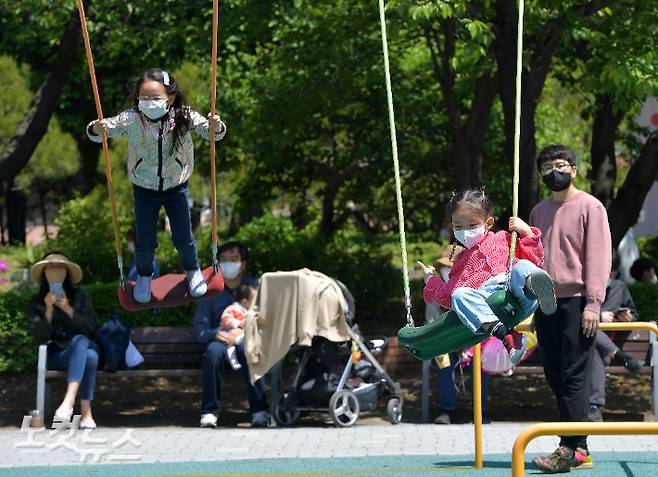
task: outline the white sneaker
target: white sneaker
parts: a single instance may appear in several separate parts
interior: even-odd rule
[[[238,370],[242,367],[237,358],[236,346],[232,346],[227,349],[227,353],[229,361],[230,364],[233,370]]]
[[[216,415],[212,413],[202,414],[200,421],[200,427],[205,428],[216,428],[218,424],[218,419]]]
[[[152,276],[144,276],[138,275],[135,284],[133,291],[133,297],[136,302],[144,304],[149,303],[151,299],[151,288]]]
[[[88,418],[90,419],[84,419],[80,421],[79,428],[82,429],[94,429],[98,428],[93,418]]]
[[[73,408],[63,404],[58,407],[55,413],[54,418],[57,420],[64,422],[64,421],[69,422],[73,414]]]
[[[260,411],[253,414],[251,424],[252,427],[268,427],[269,423],[269,414],[265,411]]]
[[[191,272],[187,272],[187,276],[190,293],[193,297],[197,298],[203,296],[207,291],[207,285],[204,277],[200,269]]]

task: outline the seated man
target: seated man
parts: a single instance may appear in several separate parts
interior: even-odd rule
[[[203,356],[203,387],[200,426],[214,428],[218,426],[219,403],[225,368],[229,365],[228,348],[235,346],[237,358],[248,389],[249,406],[252,419],[252,427],[266,427],[269,421],[268,408],[263,384],[261,380],[252,385],[244,352],[244,343],[236,344],[237,335],[242,332],[239,328],[236,333],[221,330],[221,316],[225,309],[236,301],[236,293],[241,285],[258,286],[258,280],[244,274],[248,257],[248,249],[239,242],[229,242],[222,245],[218,250],[221,270],[225,281],[225,287],[222,294],[198,302],[193,324],[195,334],[199,342],[206,345],[206,350]]]
[[[605,367],[615,361],[621,364],[631,373],[636,373],[641,369],[642,363],[623,352],[609,335],[598,329],[595,336],[595,350],[592,367],[592,386],[590,396],[590,411],[588,417],[589,421],[603,421],[601,409],[605,404],[605,382],[606,376]],[[600,320],[605,323],[615,321],[624,322],[637,321],[638,314],[630,292],[625,284],[616,278],[618,272],[619,258],[615,253],[612,260],[612,269],[606,290],[605,300],[602,305]],[[622,345],[628,336],[629,332],[616,332],[617,343]]]

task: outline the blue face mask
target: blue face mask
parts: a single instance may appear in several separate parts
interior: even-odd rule
[[[49,285],[50,292],[54,293],[58,298],[62,298],[64,294],[63,289],[63,284],[60,282],[50,282]]]
[[[166,102],[166,100],[162,99],[156,100],[139,100],[138,105],[139,110],[144,114],[150,119],[155,120],[162,117],[166,114],[169,108]]]

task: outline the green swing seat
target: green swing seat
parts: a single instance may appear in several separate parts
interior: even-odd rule
[[[428,360],[440,355],[468,348],[484,340],[489,335],[483,334],[474,334],[463,324],[454,311],[450,311],[443,314],[439,319],[420,327],[405,327],[399,330],[397,337],[399,343],[414,356],[421,360]],[[516,299],[509,292],[499,291],[494,293],[487,299],[487,303],[498,318],[510,329],[514,327],[526,318],[521,307]]]

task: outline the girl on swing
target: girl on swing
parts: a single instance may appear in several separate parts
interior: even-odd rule
[[[163,205],[171,225],[172,239],[179,253],[183,268],[187,276],[190,293],[195,298],[202,296],[207,292],[207,286],[199,266],[195,242],[192,234],[189,207],[188,180],[194,169],[194,150],[191,137],[191,131],[208,140],[211,125],[215,130],[215,141],[222,139],[226,132],[226,127],[217,114],[206,118],[187,106],[175,80],[168,72],[160,69],[148,69],[135,81],[129,101],[129,107],[116,116],[91,122],[87,127],[88,136],[93,141],[102,143],[101,130],[104,129],[108,137],[128,137],[128,154],[127,171],[133,187],[136,228],[135,254],[137,277],[133,293],[134,300],[139,303],[148,303],[151,299],[151,287],[154,253],[157,246],[157,225],[159,212]]]
[[[491,232],[494,223],[492,202],[482,190],[466,190],[453,195],[447,207],[455,238],[465,247],[454,263],[447,282],[434,274],[434,267],[429,267],[419,262],[426,276],[426,284],[423,292],[426,303],[437,303],[445,309],[452,309],[467,328],[473,333],[490,335],[502,341],[508,353],[511,362],[515,365],[519,363],[525,353],[525,339],[523,334],[509,329],[499,320],[486,303],[486,299],[492,294],[505,288],[511,240],[511,235],[508,231]],[[519,237],[516,246],[515,257],[510,280],[510,291],[522,306],[524,316],[529,316],[539,306],[544,313],[549,314],[555,311],[556,303],[553,283],[549,275],[538,267],[543,265],[544,253],[539,229],[529,226],[516,216],[509,219],[509,230],[517,232]]]

